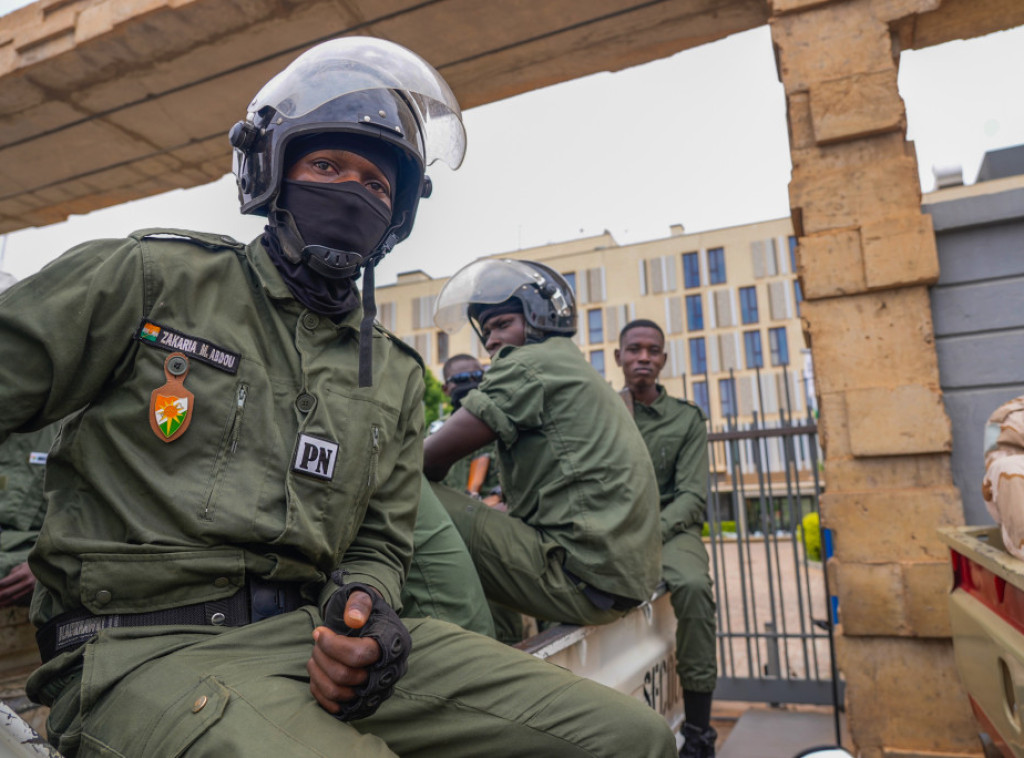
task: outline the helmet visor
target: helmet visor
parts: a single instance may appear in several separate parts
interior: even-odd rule
[[[381,89],[395,90],[405,95],[421,126],[425,153],[422,157],[426,166],[440,159],[455,170],[460,166],[465,153],[466,137],[457,100],[441,75],[425,60],[400,45],[372,37],[344,37],[320,44],[301,55],[259,91],[248,107],[249,114],[254,114],[269,106],[286,118],[298,119],[341,96],[356,92]]]
[[[542,284],[544,280],[535,270],[520,261],[507,259],[476,261],[460,269],[445,285],[438,296],[435,307],[434,320],[437,327],[449,333],[456,333],[468,320],[468,307],[472,304],[496,304],[506,301],[525,284]]]

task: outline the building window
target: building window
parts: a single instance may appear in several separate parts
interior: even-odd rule
[[[587,314],[588,326],[588,342],[591,344],[598,344],[604,342],[603,325],[602,310],[598,308],[588,310]]]
[[[763,367],[763,359],[761,335],[760,330],[744,332],[744,340],[746,363],[746,368],[750,369]]]
[[[769,337],[771,364],[774,366],[785,366],[789,365],[787,334],[785,327],[769,328]]]
[[[576,276],[575,272],[571,272],[567,273],[564,273],[563,276],[567,282],[574,294],[576,293]]]
[[[682,255],[684,275],[684,284],[685,288],[692,288],[700,286],[700,275],[698,254],[695,252],[690,253],[685,253]]]
[[[449,356],[449,337],[448,333],[442,331],[437,333],[437,362],[442,364],[448,360]]]
[[[704,329],[704,319],[702,301],[702,296],[698,294],[686,296],[687,328],[691,331],[698,331]]]
[[[743,287],[739,289],[742,323],[746,324],[759,323],[756,287]]]
[[[737,412],[736,401],[735,384],[733,378],[719,379],[719,390],[721,410],[722,415],[726,417],[735,416]]]
[[[794,291],[794,295],[796,306],[796,312],[797,316],[801,316],[801,310],[800,306],[803,301],[802,288],[799,280],[793,280]]]
[[[720,284],[726,282],[726,272],[724,254],[724,248],[711,248],[707,252],[709,284]]]
[[[603,350],[592,350],[589,355],[590,364],[594,367],[597,372],[603,377],[605,376],[605,355]]]
[[[789,253],[792,273],[796,273],[797,269],[795,257],[797,246],[797,236],[789,236],[788,239]]]
[[[665,318],[664,327],[666,334],[677,334],[683,332],[682,298],[678,297],[668,297],[665,301]],[[612,333],[618,333],[617,331]]]
[[[705,339],[702,337],[697,338],[692,338],[689,340],[690,352],[690,364],[692,373],[698,375],[707,373],[707,363]]]
[[[708,390],[706,381],[697,381],[692,384],[693,390],[693,402],[703,411],[706,416],[709,415],[709,407]]]

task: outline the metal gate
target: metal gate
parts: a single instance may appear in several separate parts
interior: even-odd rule
[[[709,443],[711,478],[708,504],[709,548],[717,607],[719,672],[715,699],[830,705],[841,711],[842,687],[834,661],[833,627],[836,611],[823,563],[831,551],[827,533],[819,529],[819,495],[823,486],[813,393],[798,374],[785,369],[763,375],[761,371],[738,380],[730,373],[730,386],[719,390],[731,395],[734,414],[719,419],[711,412]]]

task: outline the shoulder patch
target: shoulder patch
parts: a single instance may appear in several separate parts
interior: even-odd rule
[[[706,416],[700,406],[689,400],[672,396],[669,396],[674,400],[682,405],[690,407],[697,411],[700,416],[702,420],[706,420]]]
[[[238,250],[244,249],[245,245],[229,236],[210,233],[170,228],[150,228],[133,232],[128,236],[139,241],[144,239],[157,240],[164,239],[190,242],[211,250],[233,249]]]
[[[402,350],[412,356],[424,371],[426,370],[426,364],[424,358],[419,354],[417,350],[379,323],[380,322],[374,321],[374,328],[397,345]]]

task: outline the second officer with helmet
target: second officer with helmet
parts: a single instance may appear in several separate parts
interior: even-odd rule
[[[575,298],[565,278],[543,264],[523,260],[493,259],[474,262],[453,275],[438,297],[435,315],[437,326],[451,332],[469,321],[493,359],[488,373],[441,429],[424,442],[424,468],[428,478],[439,482],[453,462],[496,438],[506,514],[441,486],[434,487],[467,545],[496,616],[504,642],[516,642],[519,630],[501,623],[502,610],[529,615],[543,621],[595,624],[609,623],[651,597],[660,576],[660,541],[656,476],[638,431],[615,392],[588,363],[570,338],[576,331]]]

